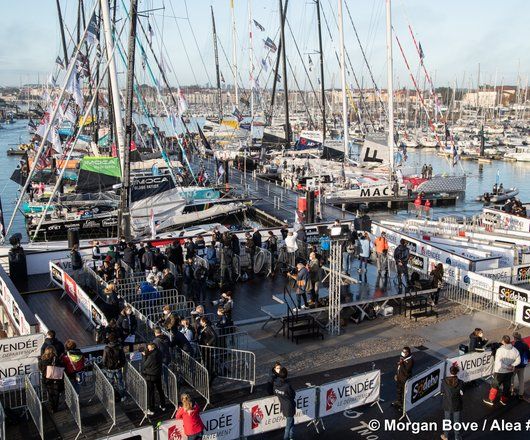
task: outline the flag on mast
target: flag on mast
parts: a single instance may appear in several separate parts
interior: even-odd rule
[[[151,46],[153,40],[154,32],[149,22],[148,23],[148,42]]]
[[[253,21],[255,26],[261,31],[265,31],[265,28],[258,22],[254,19]]]
[[[149,222],[150,224],[151,238],[156,238],[156,227],[155,222],[154,211],[152,207],[150,210],[150,220]]]
[[[61,59],[58,55],[55,61],[55,62],[59,67],[60,69],[64,69],[65,67],[62,59]]]
[[[421,44],[421,42],[418,43],[419,49],[418,47],[420,59],[422,62],[425,56],[424,55],[424,54]]]
[[[277,47],[273,40],[269,37],[268,36],[266,40],[263,40],[266,47],[270,49],[273,53],[277,51]]]
[[[99,41],[98,35],[99,33],[99,26],[96,14],[94,14],[91,19],[88,25],[86,36],[86,42],[91,45],[97,44]]]
[[[188,105],[183,92],[182,91],[179,86],[177,94],[178,102],[179,112],[181,115],[185,113],[187,111],[188,107]]]

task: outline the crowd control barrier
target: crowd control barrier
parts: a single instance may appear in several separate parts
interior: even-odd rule
[[[94,363],[93,367],[95,392],[95,397],[97,397],[111,419],[112,423],[107,433],[111,431],[116,424],[116,413],[115,392],[113,386],[98,365]]]
[[[175,362],[171,366],[172,370],[178,372],[179,376],[198,392],[206,401],[204,409],[210,404],[210,373],[208,369],[187,353],[180,349],[176,349],[174,355]]]
[[[156,439],[154,428],[151,426],[146,426],[133,429],[129,429],[125,431],[122,431],[111,436],[100,437],[96,440],[128,440],[132,439],[139,440],[155,440]]]
[[[0,440],[7,440],[5,426],[5,420],[6,418],[4,410],[1,404],[0,405]]]
[[[440,393],[442,382],[445,376],[445,362],[442,361],[407,380],[405,384],[405,389],[403,407],[403,413],[399,420],[406,418],[409,422],[411,422],[407,412],[414,408],[430,398]]]
[[[318,426],[322,417],[368,404],[379,405],[380,395],[380,369],[368,372],[325,384],[318,387],[313,387],[297,390],[295,398],[296,405],[295,424],[306,423],[313,424],[318,434]],[[285,418],[282,414],[279,402],[276,396],[247,401],[239,405],[232,405],[208,411],[201,414],[201,418],[205,426],[204,439],[233,440],[285,428]],[[159,440],[177,439],[186,440],[181,420],[170,420],[162,423],[159,430]]]
[[[147,400],[147,385],[145,380],[137,369],[129,362],[126,363],[124,378],[125,386],[126,390],[142,411],[144,415],[140,423],[140,427],[148,416],[147,411],[148,411]]]
[[[81,414],[80,407],[79,396],[73,386],[68,376],[64,375],[65,402],[71,413],[73,417],[75,422],[79,429],[79,431],[74,440],[77,440],[82,433],[82,429]]]
[[[250,392],[252,393],[255,382],[255,354],[250,351],[232,349],[199,345],[203,365],[207,368],[210,374],[214,373],[215,377],[239,381],[248,382],[251,388]]]
[[[61,288],[64,292],[62,296],[68,295],[75,305],[74,314],[77,309],[87,318],[94,327],[101,325],[106,326],[108,324],[104,314],[101,310],[89,296],[66,271],[62,269],[61,265],[51,261],[49,262],[50,274],[50,278],[51,282]]]
[[[163,377],[167,379],[163,381],[165,395],[168,400],[173,404],[175,408],[175,413],[178,406],[179,399],[178,384],[178,379],[174,371],[167,365],[163,365]],[[172,416],[174,416],[174,412]]]
[[[36,390],[31,382],[31,374],[24,377],[26,394],[26,408],[35,424],[42,440],[44,440],[44,435],[43,412],[42,403]],[[40,374],[38,373],[31,373],[34,374]]]

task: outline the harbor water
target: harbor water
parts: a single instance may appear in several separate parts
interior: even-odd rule
[[[489,163],[479,163],[475,161],[461,160],[453,167],[450,159],[437,155],[435,150],[409,149],[408,154],[407,166],[412,167],[420,174],[423,164],[431,164],[435,174],[444,173],[467,174],[467,190],[464,197],[457,202],[456,206],[444,207],[435,209],[435,215],[463,215],[470,216],[480,211],[482,204],[474,200],[478,195],[491,190],[496,181],[503,184],[505,188],[516,187],[520,190],[518,198],[524,202],[530,202],[530,186],[526,180],[530,169],[530,163],[516,162],[493,161]],[[19,186],[10,180],[11,174],[18,164],[21,157],[7,155],[7,150],[29,140],[29,135],[27,129],[27,120],[16,120],[11,124],[5,124],[0,130],[0,192],[3,208],[4,219],[7,226],[12,214],[19,192]],[[23,215],[19,212],[16,216],[11,232],[20,232],[26,238]]]

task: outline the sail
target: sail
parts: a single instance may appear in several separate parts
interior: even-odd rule
[[[110,188],[121,181],[121,172],[119,159],[112,157],[94,157],[84,156],[80,163],[80,169],[76,189],[79,192],[100,192]]]
[[[386,132],[379,133],[371,133],[367,134],[361,150],[360,159],[361,164],[368,166],[378,166],[389,163],[389,158],[390,150],[387,144],[388,136]]]

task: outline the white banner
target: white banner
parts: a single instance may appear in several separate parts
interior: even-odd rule
[[[235,440],[240,438],[240,405],[231,405],[231,406],[210,410],[200,414],[202,420],[206,428],[203,436],[203,440]],[[172,420],[164,422],[160,427],[159,432],[159,440],[186,440],[187,438],[184,432],[182,420]]]
[[[50,281],[62,288],[74,303],[78,306],[80,311],[89,319],[94,326],[101,325],[107,325],[107,321],[103,313],[99,308],[69,274],[61,267],[63,264],[62,260],[59,262],[49,262],[50,276]]]
[[[44,334],[32,334],[28,335],[20,336],[0,340],[0,363],[11,360],[22,359],[40,356],[40,350],[45,338]]]
[[[319,417],[323,417],[374,402],[379,400],[380,392],[380,370],[376,370],[350,377],[345,379],[325,384],[319,387],[320,392]]]
[[[404,408],[406,412],[417,406],[429,398],[440,392],[442,381],[444,377],[445,366],[445,362],[441,362],[421,373],[414,376],[407,381],[405,385],[405,403]]]
[[[154,430],[152,426],[146,426],[144,427],[140,427],[135,429],[131,429],[120,433],[115,435],[102,437],[101,437],[96,440],[128,440],[132,439],[151,440],[155,440]]]
[[[460,370],[458,377],[465,382],[468,382],[482,378],[493,374],[494,359],[491,352],[474,352],[448,359],[446,361],[445,375],[450,377],[450,368],[453,364],[457,364],[459,366]]]
[[[270,431],[280,429],[285,427],[285,418],[281,413],[280,406],[277,396],[245,402],[241,405],[243,416],[243,436],[247,436]],[[306,388],[308,389],[297,390],[295,399],[297,408],[295,416],[295,424],[312,421],[316,418],[315,410],[316,406],[316,388]]]
[[[516,307],[515,320],[516,323],[523,326],[530,327],[530,303],[525,302],[521,301],[517,301]]]
[[[30,358],[25,358],[16,360],[4,361],[0,362],[0,391],[5,391],[15,386],[17,377],[27,375],[38,371],[38,357],[32,357]]]
[[[528,303],[530,300],[530,291],[520,288],[515,289],[513,285],[496,281],[494,284],[495,290],[498,295],[499,304],[508,307],[515,307],[517,301],[526,302]]]

